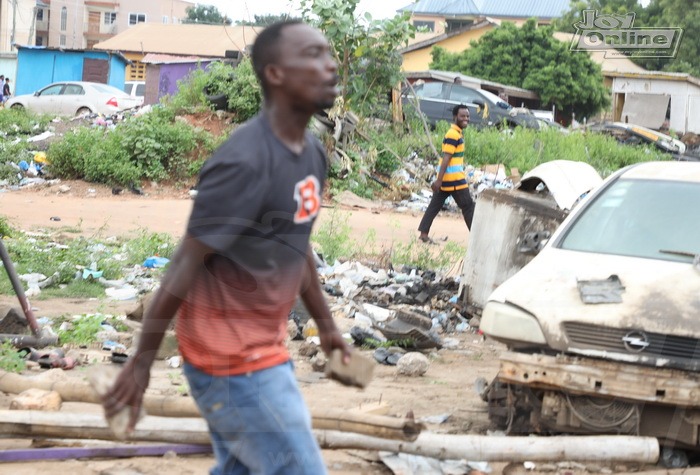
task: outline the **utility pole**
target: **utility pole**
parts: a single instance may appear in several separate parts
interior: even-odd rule
[[[17,7],[17,0],[13,0],[13,22],[11,35],[10,44],[10,49],[14,48],[15,40],[16,25]]]
[[[28,39],[28,43],[35,46],[36,42],[35,31],[38,8],[38,6],[34,6],[32,9],[32,20]]]

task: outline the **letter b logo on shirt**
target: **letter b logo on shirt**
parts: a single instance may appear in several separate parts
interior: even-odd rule
[[[294,198],[297,203],[297,210],[294,216],[294,223],[305,223],[311,221],[319,213],[321,201],[320,196],[320,186],[316,176],[310,175],[295,184]]]

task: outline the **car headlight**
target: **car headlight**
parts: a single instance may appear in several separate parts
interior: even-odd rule
[[[515,306],[505,303],[491,301],[486,304],[483,310],[480,328],[485,334],[496,339],[541,344],[546,344],[546,339],[538,322],[534,316]]]

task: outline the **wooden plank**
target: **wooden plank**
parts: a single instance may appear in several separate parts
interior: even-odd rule
[[[400,441],[334,431],[314,431],[322,448],[378,450],[414,454],[443,459],[459,459],[493,461],[590,461],[655,463],[659,457],[659,446],[656,438],[624,436],[501,437],[439,434],[422,432],[415,442]],[[5,436],[92,438],[111,440],[113,436],[102,416],[97,414],[55,413],[32,411],[0,411],[0,432]],[[210,440],[205,420],[193,418],[160,418],[148,416],[142,419],[129,439],[135,440],[193,444],[206,444]]]
[[[423,432],[415,442],[394,441],[355,434],[326,431],[315,431],[317,439],[322,448],[337,449],[358,449],[386,451],[420,455],[444,460],[453,459],[461,459],[494,462],[523,462],[527,461],[540,462],[578,461],[656,463],[659,457],[659,446],[656,438],[625,436],[578,436],[522,437],[462,435],[439,434]]]

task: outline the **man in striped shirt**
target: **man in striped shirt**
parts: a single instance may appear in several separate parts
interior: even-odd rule
[[[453,108],[453,123],[443,139],[442,150],[443,155],[436,180],[432,183],[433,196],[429,205],[425,212],[418,229],[420,233],[419,239],[424,242],[432,242],[429,236],[429,231],[434,219],[442,208],[447,198],[451,195],[460,208],[467,227],[471,228],[475,205],[470,195],[464,169],[464,155],[465,145],[462,131],[469,124],[470,114],[466,105],[459,104]]]

